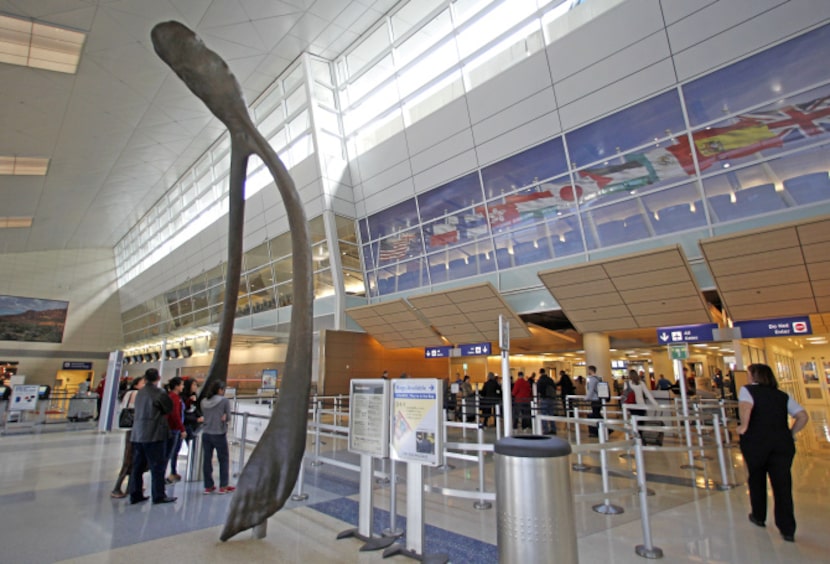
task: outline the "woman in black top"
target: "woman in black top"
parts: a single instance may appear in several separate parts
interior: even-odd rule
[[[794,436],[806,425],[808,418],[806,411],[784,392],[778,389],[775,377],[770,367],[763,364],[752,364],[747,368],[751,383],[741,388],[739,395],[740,424],[737,429],[740,439],[740,446],[748,471],[748,483],[752,510],[748,519],[757,526],[764,527],[767,510],[767,474],[773,490],[775,522],[785,540],[793,543],[796,526],[792,496],[791,466],[795,453]],[[788,415],[794,418],[793,426],[789,428]]]

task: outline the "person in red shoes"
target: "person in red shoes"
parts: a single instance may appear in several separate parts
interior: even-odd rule
[[[214,381],[200,404],[204,420],[202,437],[203,451],[204,456],[203,460],[204,494],[225,494],[235,491],[236,487],[229,485],[229,452],[227,438],[228,422],[231,415],[230,403],[225,396],[225,383],[220,381]],[[219,467],[219,488],[217,492],[213,476],[213,468],[212,461],[214,449],[216,451]]]
[[[181,476],[177,471],[178,456],[181,448],[182,440],[187,438],[187,433],[184,424],[184,403],[181,397],[184,386],[184,382],[182,378],[176,376],[171,378],[167,385],[168,394],[173,404],[173,409],[167,414],[167,418],[169,429],[169,433],[165,451],[169,454],[170,475],[166,478],[166,483],[171,484],[181,481]]]

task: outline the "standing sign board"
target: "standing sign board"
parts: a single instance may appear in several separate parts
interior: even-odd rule
[[[374,379],[355,379],[350,382],[349,424],[349,440],[348,451],[378,458],[385,458],[389,456],[389,381]]]
[[[35,411],[38,398],[39,385],[16,385],[13,389],[9,402],[9,411]]]
[[[443,463],[443,435],[441,431],[442,405],[442,382],[436,379],[406,379],[393,381],[391,457],[395,460],[418,463],[437,467]]]

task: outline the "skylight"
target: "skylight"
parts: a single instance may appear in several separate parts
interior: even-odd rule
[[[0,15],[0,62],[72,74],[76,72],[86,34],[43,23]]]
[[[24,175],[45,176],[47,172],[49,162],[49,158],[22,157],[14,156],[0,156],[0,175]]]

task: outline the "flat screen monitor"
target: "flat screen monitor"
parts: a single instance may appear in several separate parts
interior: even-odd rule
[[[188,346],[186,346],[181,348],[181,356],[184,358],[188,358],[192,356],[192,347]]]
[[[49,399],[51,391],[51,387],[48,385],[40,385],[38,391],[38,400],[45,400]]]
[[[0,400],[7,400],[10,396],[11,392],[11,388],[8,386],[0,386]]]

